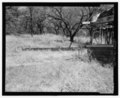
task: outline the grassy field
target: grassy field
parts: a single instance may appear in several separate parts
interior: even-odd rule
[[[29,35],[23,35],[19,36],[7,35],[6,38],[6,81],[5,86],[6,86],[5,90],[7,91],[30,92],[60,92],[92,92],[109,93],[113,93],[113,69],[111,68],[106,68],[101,66],[98,62],[93,60],[90,62],[88,62],[87,50],[85,49],[83,50],[81,55],[79,56],[81,59],[78,58],[78,52],[77,50],[73,51],[60,51],[62,50],[56,51],[47,50],[39,51],[30,50],[23,51],[24,48],[53,48],[51,47],[57,48],[64,47],[68,47],[70,42],[69,42],[67,38],[55,35],[49,34],[45,34],[47,35],[40,35],[38,36],[36,35],[32,37]],[[84,42],[85,42],[85,38],[81,38],[80,40]],[[77,44],[73,44],[72,47],[77,47]]]

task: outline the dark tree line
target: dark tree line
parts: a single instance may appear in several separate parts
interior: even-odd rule
[[[89,30],[89,35],[92,35],[92,27],[88,26],[84,26],[83,23],[85,21],[91,21],[93,16],[94,15],[99,12],[106,10],[108,7],[106,9],[106,5],[101,5],[103,6],[95,7],[37,7],[33,6],[25,7],[18,7],[10,6],[6,7],[6,33],[9,34],[24,34],[26,33],[31,34],[32,37],[35,34],[52,33],[57,34],[61,34],[65,36],[69,37],[71,44],[70,42],[70,47],[74,40],[74,39],[76,35],[83,27]]]

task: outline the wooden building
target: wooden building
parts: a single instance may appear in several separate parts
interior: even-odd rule
[[[91,22],[93,21],[91,21],[89,24],[92,30],[91,31],[91,36],[90,34],[91,39],[90,41],[91,43],[85,47],[89,48],[88,49],[88,53],[91,61],[91,57],[92,59],[96,59],[103,64],[112,63],[112,65],[114,65],[115,57],[115,50],[114,52],[115,46],[114,48],[116,41],[115,43],[114,32],[114,7],[112,7],[112,8],[99,14],[97,17],[96,21]]]
[[[112,8],[107,11],[105,11],[98,16],[100,17],[98,17],[96,22],[91,22],[91,25],[90,23],[92,30],[93,28],[92,33],[92,37],[91,35],[92,39],[92,44],[99,44],[113,45],[114,43],[114,7]],[[95,40],[99,42],[97,43],[98,42],[95,43]]]

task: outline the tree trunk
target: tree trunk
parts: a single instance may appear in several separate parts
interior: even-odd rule
[[[74,36],[71,36],[70,38],[70,42],[74,42]]]
[[[70,36],[70,43],[69,48],[71,48],[71,46],[74,41],[74,36]]]

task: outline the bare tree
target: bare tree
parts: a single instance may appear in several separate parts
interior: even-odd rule
[[[39,28],[39,33],[42,34],[43,32],[43,30],[45,26],[45,21],[47,17],[46,16],[46,7],[37,7],[33,10],[35,10],[34,13],[34,17],[35,25],[36,23],[38,30]]]
[[[33,12],[34,8],[32,7],[28,7],[29,11],[30,19],[30,29],[29,27],[31,35],[32,37],[34,32],[33,29]]]
[[[87,15],[87,13],[85,12],[83,7],[52,7],[51,10],[52,8],[51,14],[48,14],[48,16],[58,21],[61,21],[61,27],[62,27],[64,31],[66,31],[68,35],[70,38],[70,42],[71,42],[69,46],[70,48],[73,42],[74,42],[74,38],[75,36],[82,27],[83,25],[82,23],[85,19]]]
[[[27,9],[21,10],[21,14],[19,18],[20,18],[21,25],[23,28],[24,30],[25,28],[25,32],[27,32],[31,34],[32,37],[34,33],[35,34],[42,34],[43,33],[43,29],[45,25],[44,26],[44,22],[46,18],[45,11],[44,7],[38,7],[31,6],[27,7],[25,8]]]

